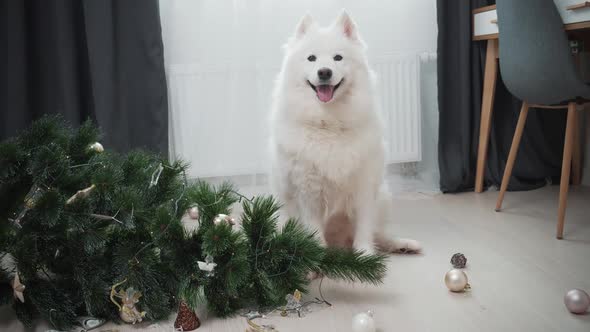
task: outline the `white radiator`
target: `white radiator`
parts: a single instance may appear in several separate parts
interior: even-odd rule
[[[420,70],[421,56],[417,54],[394,54],[373,59],[372,66],[378,77],[378,87],[382,119],[384,123],[384,132],[386,148],[386,162],[391,163],[414,162],[420,161],[422,156],[421,141],[421,80]],[[422,61],[429,61],[428,53],[426,56],[422,55]]]
[[[180,158],[191,163],[189,177],[207,177],[265,173],[268,169],[268,115],[274,79],[279,70],[278,66],[263,65],[243,67],[228,64],[202,65],[187,64],[168,66],[170,150],[171,156]],[[371,59],[371,64],[378,77],[382,117],[385,123],[386,159],[388,163],[412,162],[421,160],[420,56],[416,54],[403,55],[394,54]]]

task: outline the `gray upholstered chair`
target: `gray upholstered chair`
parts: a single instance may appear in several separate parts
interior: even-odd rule
[[[503,81],[510,92],[523,101],[522,107],[506,166],[496,207],[496,211],[500,210],[517,154],[528,112],[529,107],[560,109],[568,109],[562,168],[558,214],[557,239],[563,238],[563,232],[567,195],[569,186],[572,158],[577,132],[577,116],[576,105],[590,99],[590,87],[586,85],[578,75],[567,37],[563,27],[563,22],[552,0],[496,0],[499,34],[500,69]]]

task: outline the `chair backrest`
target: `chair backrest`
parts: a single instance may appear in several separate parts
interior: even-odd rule
[[[578,75],[572,56],[568,40],[563,26],[563,22],[552,0],[496,0],[498,18],[500,69],[503,81],[510,92],[517,97],[532,104],[556,104],[579,97],[588,96],[588,89]]]

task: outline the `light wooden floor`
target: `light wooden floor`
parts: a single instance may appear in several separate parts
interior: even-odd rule
[[[410,256],[398,255],[392,256],[384,285],[377,287],[324,282],[323,292],[327,300],[333,302],[333,307],[316,310],[304,318],[284,318],[277,315],[259,322],[274,324],[279,331],[350,331],[352,315],[363,310],[372,309],[380,331],[494,331],[590,331],[590,314],[579,316],[569,314],[563,304],[563,295],[569,288],[582,288],[590,293],[590,187],[575,187],[571,190],[566,220],[565,240],[555,240],[558,186],[527,192],[507,193],[504,212],[493,212],[497,191],[480,194],[437,195],[409,194],[398,195],[393,202],[397,212],[396,220],[400,235],[421,240],[425,248],[424,254]],[[448,293],[442,278],[450,268],[449,258],[455,252],[462,252],[469,258],[467,271],[473,290],[464,294]],[[240,317],[222,320],[210,317],[201,311],[202,327],[197,331],[245,331],[245,319]],[[162,322],[154,326],[144,325],[132,327],[110,325],[99,330],[110,328],[125,331],[144,329],[155,331],[172,331],[173,316],[169,322]],[[21,326],[5,308],[0,313],[0,331],[21,331]]]

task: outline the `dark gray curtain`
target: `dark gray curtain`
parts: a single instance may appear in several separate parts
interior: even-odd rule
[[[439,106],[439,153],[440,187],[443,192],[455,192],[473,190],[474,186],[478,143],[481,102],[486,45],[484,41],[475,42],[471,40],[472,28],[471,15],[472,9],[496,3],[495,1],[477,0],[454,1],[438,0],[438,84]],[[530,110],[528,118],[508,190],[525,190],[537,188],[546,184],[548,179],[552,179],[557,184],[560,173],[565,126],[565,112],[550,110]],[[499,73],[496,91],[485,178],[485,186],[500,185],[521,105],[521,101],[517,100],[506,90]]]
[[[12,136],[28,126],[33,120],[45,114],[61,113],[71,124],[77,124],[89,118],[95,121],[105,133],[103,143],[106,147],[124,152],[134,148],[144,148],[166,154],[168,133],[167,96],[158,0],[0,0],[0,139]]]

